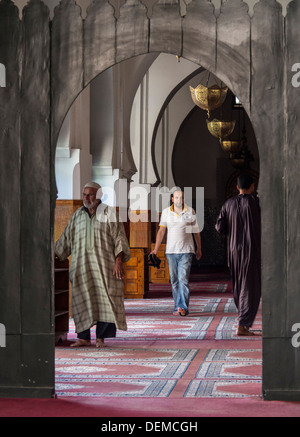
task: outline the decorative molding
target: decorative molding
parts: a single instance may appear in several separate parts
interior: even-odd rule
[[[248,13],[250,17],[252,17],[254,13],[254,6],[262,0],[242,0],[249,6],[249,10]],[[288,4],[295,0],[276,0],[282,7],[282,15],[285,17],[287,13],[287,8]]]
[[[248,14],[250,17],[251,18],[254,14],[254,8],[256,4],[260,2],[260,0],[243,0],[243,2],[247,4],[249,9],[248,10]]]
[[[287,13],[287,6],[293,1],[295,0],[276,0],[277,2],[281,4],[282,8],[282,15],[285,17]]]
[[[120,16],[120,9],[126,2],[126,0],[108,0],[108,1],[114,9],[114,15],[117,20]]]
[[[120,16],[120,10],[122,6],[126,3],[126,0],[107,0],[108,3],[113,7],[114,11],[114,15],[117,20]],[[148,19],[151,19],[154,5],[160,1],[158,0],[138,0],[146,7],[147,15]],[[251,19],[254,14],[254,9],[256,5],[263,0],[241,0],[249,6],[248,14]],[[187,13],[187,7],[191,2],[196,0],[179,0],[179,4],[180,14],[183,18]],[[213,4],[215,9],[214,12],[217,18],[218,17],[222,4],[224,4],[229,0],[206,0]],[[50,0],[40,0],[48,7],[50,11],[50,19],[54,18],[53,17],[53,11],[56,6],[62,1],[58,0],[54,3]],[[84,19],[86,15],[86,10],[89,4],[89,0],[75,0],[75,1],[82,11],[82,18]],[[25,0],[12,0],[12,2],[18,7],[19,11],[19,18],[22,19],[22,11],[25,5],[26,5],[31,1]],[[276,2],[280,4],[282,8],[282,14],[285,18],[287,14],[287,8],[290,3],[296,0],[276,0]]]
[[[185,16],[187,12],[186,11],[186,7],[194,0],[181,0],[179,1],[180,9],[180,14],[183,18]]]
[[[243,2],[247,4],[249,8],[248,13],[251,18],[254,14],[254,6],[262,0],[242,0]],[[287,7],[293,0],[276,0],[282,7],[282,15],[285,17],[287,13]],[[216,15],[217,15],[222,5],[223,4],[227,2],[229,0],[210,0],[210,1],[214,6]],[[182,0],[186,2],[187,4],[187,0]]]
[[[219,11],[221,7],[223,2],[221,1],[223,0],[210,0],[210,2],[214,5],[215,11]]]
[[[149,20],[152,16],[153,8],[154,4],[158,2],[158,0],[140,0],[141,3],[145,6],[147,11],[147,16]]]

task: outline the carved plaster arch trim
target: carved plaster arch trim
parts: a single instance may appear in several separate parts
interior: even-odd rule
[[[125,4],[127,0],[106,0],[110,3],[114,10],[115,19],[118,19],[120,16],[120,10]],[[159,0],[138,0],[146,7],[148,20],[152,17],[153,8],[156,3],[159,3]],[[214,7],[214,14],[218,17],[220,13],[220,10],[223,4],[229,0],[207,0],[207,2],[212,3]],[[182,18],[186,15],[187,11],[187,7],[191,2],[196,0],[179,0],[179,12]],[[240,0],[248,5],[248,14],[251,18],[254,14],[255,6],[262,0]],[[284,17],[286,16],[289,4],[295,0],[274,0],[281,5],[282,9],[282,14]],[[20,20],[22,20],[22,11],[28,2],[21,0],[12,0],[19,9]],[[85,18],[86,14],[86,9],[88,8],[89,4],[84,1],[86,0],[78,0],[76,2],[81,9],[82,13],[82,17]],[[53,13],[53,9],[58,5],[60,1],[58,0],[56,4],[49,6],[47,1],[44,1],[45,5],[47,5],[50,11],[50,17],[52,18]]]

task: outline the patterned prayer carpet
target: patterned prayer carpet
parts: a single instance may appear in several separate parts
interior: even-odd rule
[[[261,343],[261,313],[260,309],[252,329],[257,335],[253,337],[236,337],[237,313],[232,299],[229,283],[213,283],[208,281],[201,283],[191,283],[190,314],[186,317],[174,316],[170,284],[151,284],[148,298],[140,300],[130,299],[125,300],[128,327],[128,331],[117,331],[117,338],[106,340],[107,348],[96,349],[94,345],[95,328],[92,329],[92,347],[70,349],[69,344],[76,339],[73,321],[70,319],[70,328],[67,341],[56,347],[56,393],[58,398],[168,398],[172,399],[229,398],[261,398],[261,376],[262,372]]]
[[[75,349],[68,347],[76,337],[72,320],[70,320],[70,332],[67,340],[56,348],[56,397],[51,399],[0,399],[0,417],[13,419],[11,426],[16,429],[15,417],[50,418],[46,425],[44,421],[36,429],[52,428],[55,432],[62,429],[62,421],[55,422],[53,418],[71,418],[66,424],[66,432],[75,432],[86,431],[98,433],[110,424],[136,424],[137,431],[145,428],[145,423],[169,424],[172,419],[176,425],[189,423],[186,418],[192,418],[190,424],[198,423],[200,429],[203,424],[202,418],[270,417],[300,417],[300,402],[264,401],[261,395],[262,389],[261,369],[262,361],[261,336],[238,338],[235,334],[237,313],[232,299],[230,282],[214,276],[214,283],[210,282],[208,276],[200,274],[197,280],[191,280],[191,298],[190,313],[188,317],[174,316],[170,285],[151,285],[148,297],[142,300],[126,300],[128,332],[118,331],[116,338],[107,340],[107,348],[96,350],[93,339],[92,347]],[[253,328],[259,334],[261,330],[261,312],[259,311]],[[23,432],[27,423],[31,433],[36,423],[27,422],[20,422]],[[81,425],[75,418],[88,418]],[[220,433],[228,424],[228,420],[224,425],[221,421]],[[212,428],[216,429],[215,419]]]

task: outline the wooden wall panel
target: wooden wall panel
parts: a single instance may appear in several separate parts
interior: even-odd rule
[[[148,211],[130,211],[129,214],[130,241],[130,248],[147,248],[150,252],[151,242],[151,213]]]
[[[149,289],[149,279],[147,259],[147,253],[145,249],[138,249],[134,248],[136,249],[131,249],[131,258],[128,262],[124,264],[125,275],[124,284],[124,294],[125,298],[131,298],[139,299],[144,298],[147,296]]]
[[[157,257],[161,259],[161,261],[160,268],[158,269],[154,267],[149,267],[150,272],[150,276],[149,281],[152,283],[169,283],[170,281],[170,277],[168,265],[165,252],[166,248],[166,244],[161,244],[160,248],[157,254]],[[151,250],[153,250],[155,246],[154,242],[151,246]]]
[[[64,230],[70,219],[77,209],[82,206],[82,200],[67,200],[57,199],[56,202],[55,214],[54,231],[54,243],[58,240]],[[69,314],[71,318],[73,316],[72,309],[72,285],[69,281]],[[72,259],[72,255],[68,256],[69,265],[71,265]]]
[[[54,242],[56,242],[59,238],[64,230],[70,219],[77,209],[82,206],[82,199],[78,200],[74,199],[68,200],[58,199],[56,200],[55,217]]]

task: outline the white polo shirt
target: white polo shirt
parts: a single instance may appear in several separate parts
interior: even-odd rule
[[[163,210],[162,213],[159,226],[167,228],[168,232],[167,237],[166,252],[167,254],[176,253],[195,253],[195,248],[192,233],[199,233],[199,228],[195,212],[191,207],[185,205],[183,211],[178,215],[174,210],[174,205]]]

